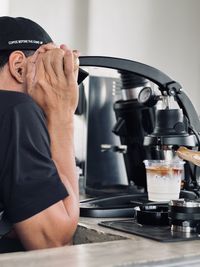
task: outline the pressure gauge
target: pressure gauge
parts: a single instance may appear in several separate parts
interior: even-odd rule
[[[151,87],[144,87],[140,92],[138,96],[138,99],[139,103],[143,104],[147,106],[154,106],[157,102],[159,97],[155,95],[155,94]]]

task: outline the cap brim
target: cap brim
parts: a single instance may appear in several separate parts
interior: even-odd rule
[[[82,83],[83,81],[89,74],[88,72],[80,68],[79,67],[78,78],[78,84]]]

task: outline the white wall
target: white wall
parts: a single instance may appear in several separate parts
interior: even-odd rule
[[[0,5],[0,16],[5,16],[9,15],[9,3],[10,5],[9,0],[1,0]]]
[[[88,7],[88,0],[37,0],[32,1],[26,0],[10,0],[10,16],[22,16],[27,17],[35,21],[44,27],[51,36],[55,42],[59,44],[63,43],[67,43],[71,47],[75,49],[80,49],[80,51],[86,51],[87,37],[87,23],[88,15],[87,17]]]
[[[200,0],[118,0],[90,0],[90,8],[89,15],[90,21],[89,26],[89,37],[88,54],[97,55],[105,55],[122,57],[142,62],[156,67],[164,72],[174,79],[181,83],[183,87],[192,99],[193,103],[200,114],[200,87],[200,26],[200,18],[199,14],[200,10]]]

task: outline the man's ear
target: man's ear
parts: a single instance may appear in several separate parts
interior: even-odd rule
[[[9,59],[9,63],[8,61],[10,72],[13,78],[19,83],[24,83],[25,77],[26,65],[26,61],[27,61],[26,57],[22,51],[15,51],[11,53]]]

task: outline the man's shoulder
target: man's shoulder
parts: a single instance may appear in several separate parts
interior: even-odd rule
[[[0,89],[0,126],[1,124],[0,131],[0,144],[5,141],[5,143],[13,137],[14,142],[18,141],[20,138],[24,143],[29,142],[31,137],[31,143],[34,139],[36,142],[40,142],[42,137],[42,141],[47,140],[46,142],[49,143],[49,136],[47,128],[46,119],[45,115],[41,108],[37,104],[30,96],[22,93],[14,92],[8,92],[2,93]]]
[[[10,113],[10,111],[17,111],[25,114],[26,113],[28,112],[29,113],[33,111],[35,112],[35,111],[41,114],[42,112],[42,110],[40,108],[28,94],[23,93],[14,91],[0,90],[0,116]]]

